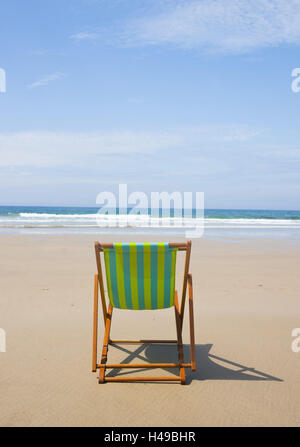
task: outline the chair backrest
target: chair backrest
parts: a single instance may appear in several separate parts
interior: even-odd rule
[[[103,282],[100,258],[100,252],[103,251],[104,255],[106,275],[108,294],[110,302],[113,307],[124,309],[140,310],[161,309],[170,307],[174,305],[175,285],[176,255],[178,249],[186,249],[187,244],[149,243],[103,244],[95,243],[96,255],[100,283]]]

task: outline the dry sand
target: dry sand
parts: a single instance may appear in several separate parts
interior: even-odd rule
[[[0,353],[0,422],[1,426],[214,426],[300,426],[300,353],[293,353],[291,347],[291,330],[300,326],[299,292],[300,288],[300,246],[289,242],[252,240],[229,243],[204,239],[193,242],[191,270],[194,282],[197,354],[197,370],[188,381],[187,387],[170,383],[127,383],[98,385],[96,374],[91,372],[93,275],[96,271],[93,249],[94,236],[31,235],[1,235],[0,282],[0,327],[5,329],[7,337],[7,353]],[[172,310],[146,312],[116,311],[113,320],[111,337],[142,337],[169,338],[175,336],[174,314]],[[110,348],[108,361],[118,361],[128,358],[136,363],[144,358],[149,361],[177,361],[176,347],[146,347],[132,346],[123,347],[140,357],[129,356],[128,352]],[[188,326],[186,320],[184,328],[184,342],[188,343]],[[100,339],[103,335],[103,323],[100,319]],[[104,237],[105,241],[116,241],[115,237]],[[188,358],[188,345],[184,352]],[[182,279],[178,271],[177,280]],[[154,370],[153,375],[161,373]]]

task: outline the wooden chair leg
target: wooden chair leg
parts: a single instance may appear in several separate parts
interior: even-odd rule
[[[196,365],[195,348],[195,344],[194,325],[194,321],[193,300],[193,293],[192,276],[190,273],[188,276],[188,287],[189,303],[189,307],[190,337],[190,341],[191,361],[191,369],[192,371],[196,371]]]
[[[102,353],[100,365],[105,365],[107,361],[108,346],[109,342],[112,314],[112,307],[109,303],[109,306],[108,311],[106,317],[105,331],[104,336]],[[99,373],[99,383],[104,383],[105,381],[105,367],[101,367]]]
[[[180,376],[180,382],[183,386],[185,383],[185,369],[183,365],[184,363],[183,349],[182,340],[182,324],[179,311],[178,298],[177,291],[175,291],[175,312],[176,328],[177,332],[178,348],[178,353]]]
[[[92,371],[96,373],[97,365],[97,348],[98,328],[98,277],[97,273],[94,277],[94,304],[93,325],[93,341],[92,362]]]

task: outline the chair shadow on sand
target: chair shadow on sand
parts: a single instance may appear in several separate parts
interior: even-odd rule
[[[196,380],[237,380],[260,381],[272,381],[283,382],[283,380],[249,366],[246,366],[210,353],[213,344],[204,344],[202,345],[196,345],[196,362],[197,370],[193,373],[188,367],[186,370],[186,383],[188,384]],[[164,363],[168,357],[168,362],[173,363],[178,363],[177,346],[167,345],[154,345],[143,344],[131,350],[126,346],[114,344],[113,347],[123,352],[127,356],[120,362],[125,364],[138,361],[144,361],[154,363]],[[137,372],[135,370],[116,369],[108,372],[107,377],[112,377],[126,375]],[[184,346],[184,353],[185,361],[189,363],[189,346]],[[178,369],[168,369],[164,369],[174,375],[178,375]],[[144,371],[147,369],[139,369],[139,371]]]

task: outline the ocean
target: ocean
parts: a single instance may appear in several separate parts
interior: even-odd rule
[[[163,210],[158,210],[150,220],[147,210],[138,215],[131,212],[127,214],[119,210],[105,214],[99,214],[97,207],[73,207],[19,206],[0,206],[0,232],[43,233],[92,233],[101,234],[115,232],[133,234],[168,234],[176,236],[184,236],[184,232],[188,229],[193,229],[195,225],[204,228],[204,236],[225,235],[229,237],[238,236],[285,237],[300,238],[300,211],[286,210],[244,210],[222,209],[205,209],[203,218],[198,218],[194,209],[190,216],[182,216],[181,212],[172,211],[171,217],[164,216]]]

